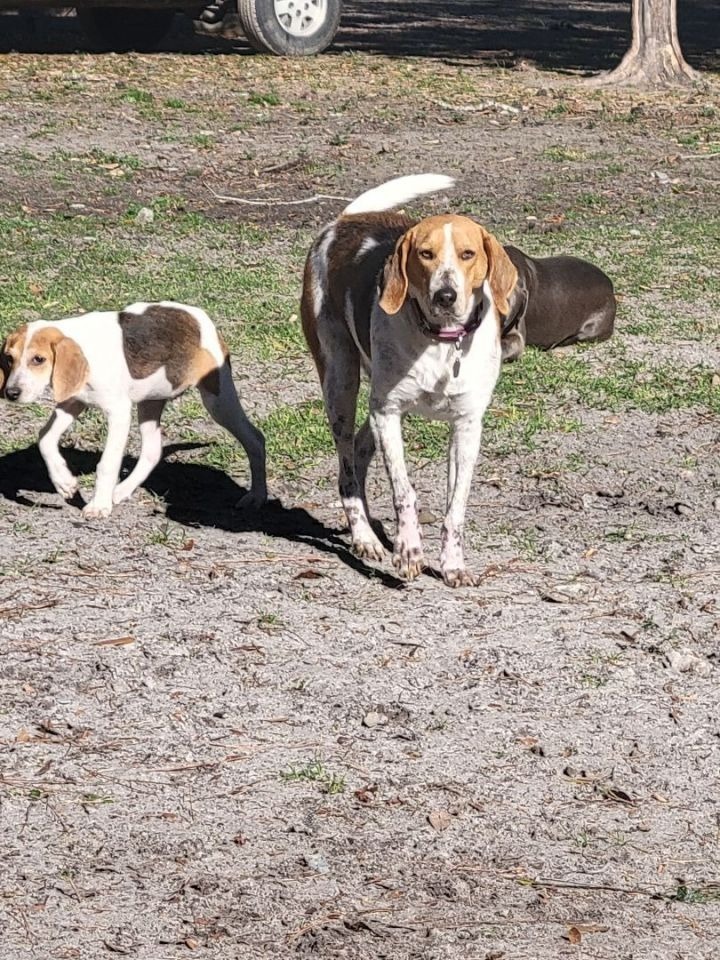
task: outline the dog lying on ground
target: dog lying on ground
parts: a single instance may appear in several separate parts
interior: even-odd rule
[[[518,273],[500,243],[474,220],[458,216],[436,216],[417,222],[397,213],[382,212],[418,197],[453,185],[447,176],[423,175],[397,178],[356,198],[315,240],[307,258],[301,307],[303,328],[321,380],[327,414],[339,457],[339,490],[350,528],[353,549],[359,556],[380,561],[385,553],[370,524],[365,493],[366,473],[376,445],[380,446],[391,484],[397,523],[393,562],[402,578],[413,579],[423,570],[424,556],[415,495],[406,471],[401,430],[402,416],[411,411],[451,423],[446,515],[442,526],[440,564],[443,579],[449,586],[476,585],[480,580],[465,569],[462,527],[474,468],[479,451],[483,417],[499,374],[501,359],[501,315],[507,314]],[[355,436],[355,414],[361,367],[370,377],[370,416]]]
[[[570,256],[556,256],[544,258],[532,258],[513,246],[505,246],[505,250],[517,270],[518,281],[509,299],[509,312],[503,323],[502,344],[502,361],[511,361],[520,357],[526,344],[547,350],[584,341],[603,341],[613,334],[616,304],[612,281],[603,271],[589,262]]]
[[[162,457],[161,417],[165,404],[191,386],[198,386],[203,403],[213,419],[236,437],[249,457],[252,478],[251,489],[238,506],[259,506],[266,501],[265,450],[263,434],[246,418],[233,383],[228,350],[209,317],[202,309],[173,302],[132,304],[120,312],[95,312],[57,321],[33,321],[7,336],[0,359],[0,394],[10,401],[32,402],[51,398],[57,405],[39,437],[39,447],[55,489],[68,500],[74,496],[79,486],[59,450],[59,439],[88,404],[101,408],[108,418],[106,446],[98,465],[94,495],[82,512],[86,518],[108,517],[114,505],[128,498],[148,476]],[[132,404],[137,402],[142,451],[132,472],[118,484],[119,474],[130,427]]]

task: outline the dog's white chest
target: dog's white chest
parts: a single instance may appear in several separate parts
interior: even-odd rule
[[[403,349],[398,343],[383,345],[384,362],[373,364],[373,391],[376,397],[384,394],[389,405],[398,407],[403,412],[416,412],[432,419],[453,420],[488,404],[498,377],[500,368],[500,347],[497,325],[490,322],[484,324],[472,336],[460,344],[423,341],[421,350]]]

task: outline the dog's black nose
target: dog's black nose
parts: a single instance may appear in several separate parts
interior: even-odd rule
[[[454,304],[457,298],[457,293],[452,287],[442,287],[435,292],[433,296],[433,300],[435,304],[444,307],[449,307]]]
[[[20,396],[21,390],[17,387],[7,387],[5,391],[5,395],[8,400],[12,401],[16,401]]]

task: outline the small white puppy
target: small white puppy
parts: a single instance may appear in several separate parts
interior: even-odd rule
[[[119,312],[94,312],[58,321],[34,321],[7,336],[0,357],[0,394],[9,400],[29,403],[51,398],[57,406],[40,434],[39,447],[54,487],[64,498],[72,499],[79,486],[59,450],[59,439],[88,404],[99,407],[107,415],[108,429],[106,445],[98,465],[94,495],[83,511],[85,518],[108,517],[114,505],[128,498],[157,465],[162,455],[161,416],[165,404],[191,386],[198,386],[203,403],[213,419],[235,436],[248,454],[251,471],[251,489],[238,506],[261,506],[267,498],[264,435],[247,419],[234,386],[227,348],[206,312],[196,307],[165,301],[158,303],[136,303]],[[118,479],[130,427],[132,404],[137,403],[142,452],[134,469],[120,484]]]

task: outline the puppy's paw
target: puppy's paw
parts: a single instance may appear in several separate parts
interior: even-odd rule
[[[251,489],[238,500],[235,505],[235,509],[241,510],[250,509],[258,509],[264,506],[267,501],[267,492],[265,489],[259,490],[253,490]]]
[[[79,481],[71,474],[69,473],[60,477],[53,477],[52,482],[57,492],[66,500],[72,500],[79,489]]]
[[[112,504],[105,504],[93,499],[84,507],[82,512],[84,519],[88,520],[95,519],[103,519],[109,517],[112,511]]]
[[[128,488],[124,483],[120,483],[114,488],[112,498],[113,505],[116,505],[128,499],[134,491],[134,488]]]
[[[352,540],[352,551],[354,555],[364,560],[379,562],[383,560],[385,555],[385,551],[379,540],[374,535]]]
[[[393,564],[401,578],[411,581],[419,576],[423,571],[425,564],[422,546],[416,546],[408,544],[402,541],[396,541],[393,557]]]
[[[458,568],[454,569],[443,569],[442,574],[445,584],[453,588],[462,587],[472,587],[479,586],[482,578],[478,575],[472,574],[464,568]]]

